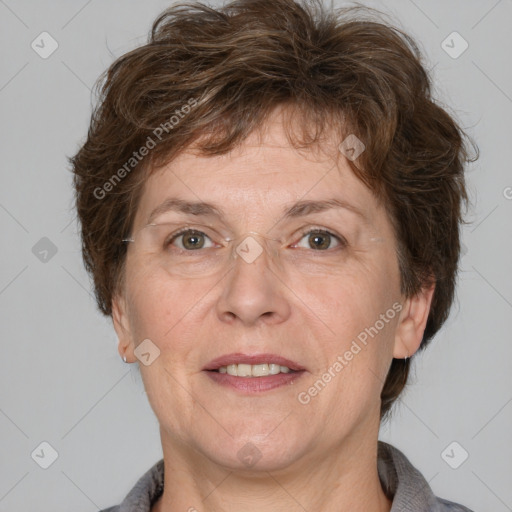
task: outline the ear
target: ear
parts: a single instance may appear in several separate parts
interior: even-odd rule
[[[400,317],[395,334],[395,339],[393,355],[394,358],[401,359],[412,356],[419,348],[422,340],[428,317],[431,303],[435,288],[435,283],[421,289],[418,293],[412,297],[406,299]]]
[[[131,331],[127,312],[126,303],[123,297],[119,295],[115,295],[112,300],[112,319],[114,328],[118,338],[118,349],[121,359],[124,355],[127,359],[127,363],[134,359],[133,352],[133,346],[131,336]]]

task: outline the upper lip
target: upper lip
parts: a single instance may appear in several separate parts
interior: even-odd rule
[[[222,366],[227,366],[231,364],[251,364],[251,365],[268,363],[271,364],[277,364],[288,367],[289,369],[297,371],[304,370],[305,368],[293,361],[275,354],[265,353],[252,354],[234,353],[227,354],[214,359],[207,364],[202,370],[216,370]]]

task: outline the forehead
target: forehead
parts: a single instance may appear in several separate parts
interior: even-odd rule
[[[160,206],[164,207],[169,198],[179,198],[190,203],[207,203],[215,206],[226,218],[240,221],[264,219],[268,217],[275,218],[299,201],[334,200],[363,211],[367,221],[372,221],[379,212],[379,206],[371,191],[354,175],[344,156],[339,153],[335,142],[326,142],[323,146],[298,150],[291,145],[279,118],[274,117],[267,124],[263,132],[254,132],[239,146],[227,154],[216,156],[204,156],[192,148],[182,152],[170,163],[152,174],[147,179],[136,216],[136,226],[142,226],[147,222],[151,213]]]

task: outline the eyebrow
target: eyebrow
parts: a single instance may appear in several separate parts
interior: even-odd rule
[[[334,209],[345,209],[350,211],[359,216],[366,223],[368,223],[368,218],[364,211],[352,204],[338,198],[333,198],[324,200],[302,200],[295,203],[290,207],[285,206],[282,213],[284,219],[303,217],[311,214]],[[152,210],[147,220],[148,224],[152,222],[157,216],[170,211],[197,216],[208,217],[216,217],[222,220],[224,219],[223,212],[213,204],[205,202],[197,202],[174,198],[168,198]]]

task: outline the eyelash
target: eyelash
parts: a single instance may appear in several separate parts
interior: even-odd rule
[[[338,241],[340,246],[336,248],[332,249],[314,251],[317,252],[326,252],[338,249],[343,249],[347,247],[348,243],[344,237],[335,234],[328,230],[321,228],[310,228],[303,231],[302,230],[300,240],[305,236],[312,233],[316,233],[324,235],[328,235]],[[166,241],[165,246],[171,245],[177,238],[187,233],[194,232],[205,236],[210,238],[207,234],[199,230],[194,228],[188,227],[170,235]],[[187,252],[192,253],[196,251],[185,250],[177,248],[183,252]]]

